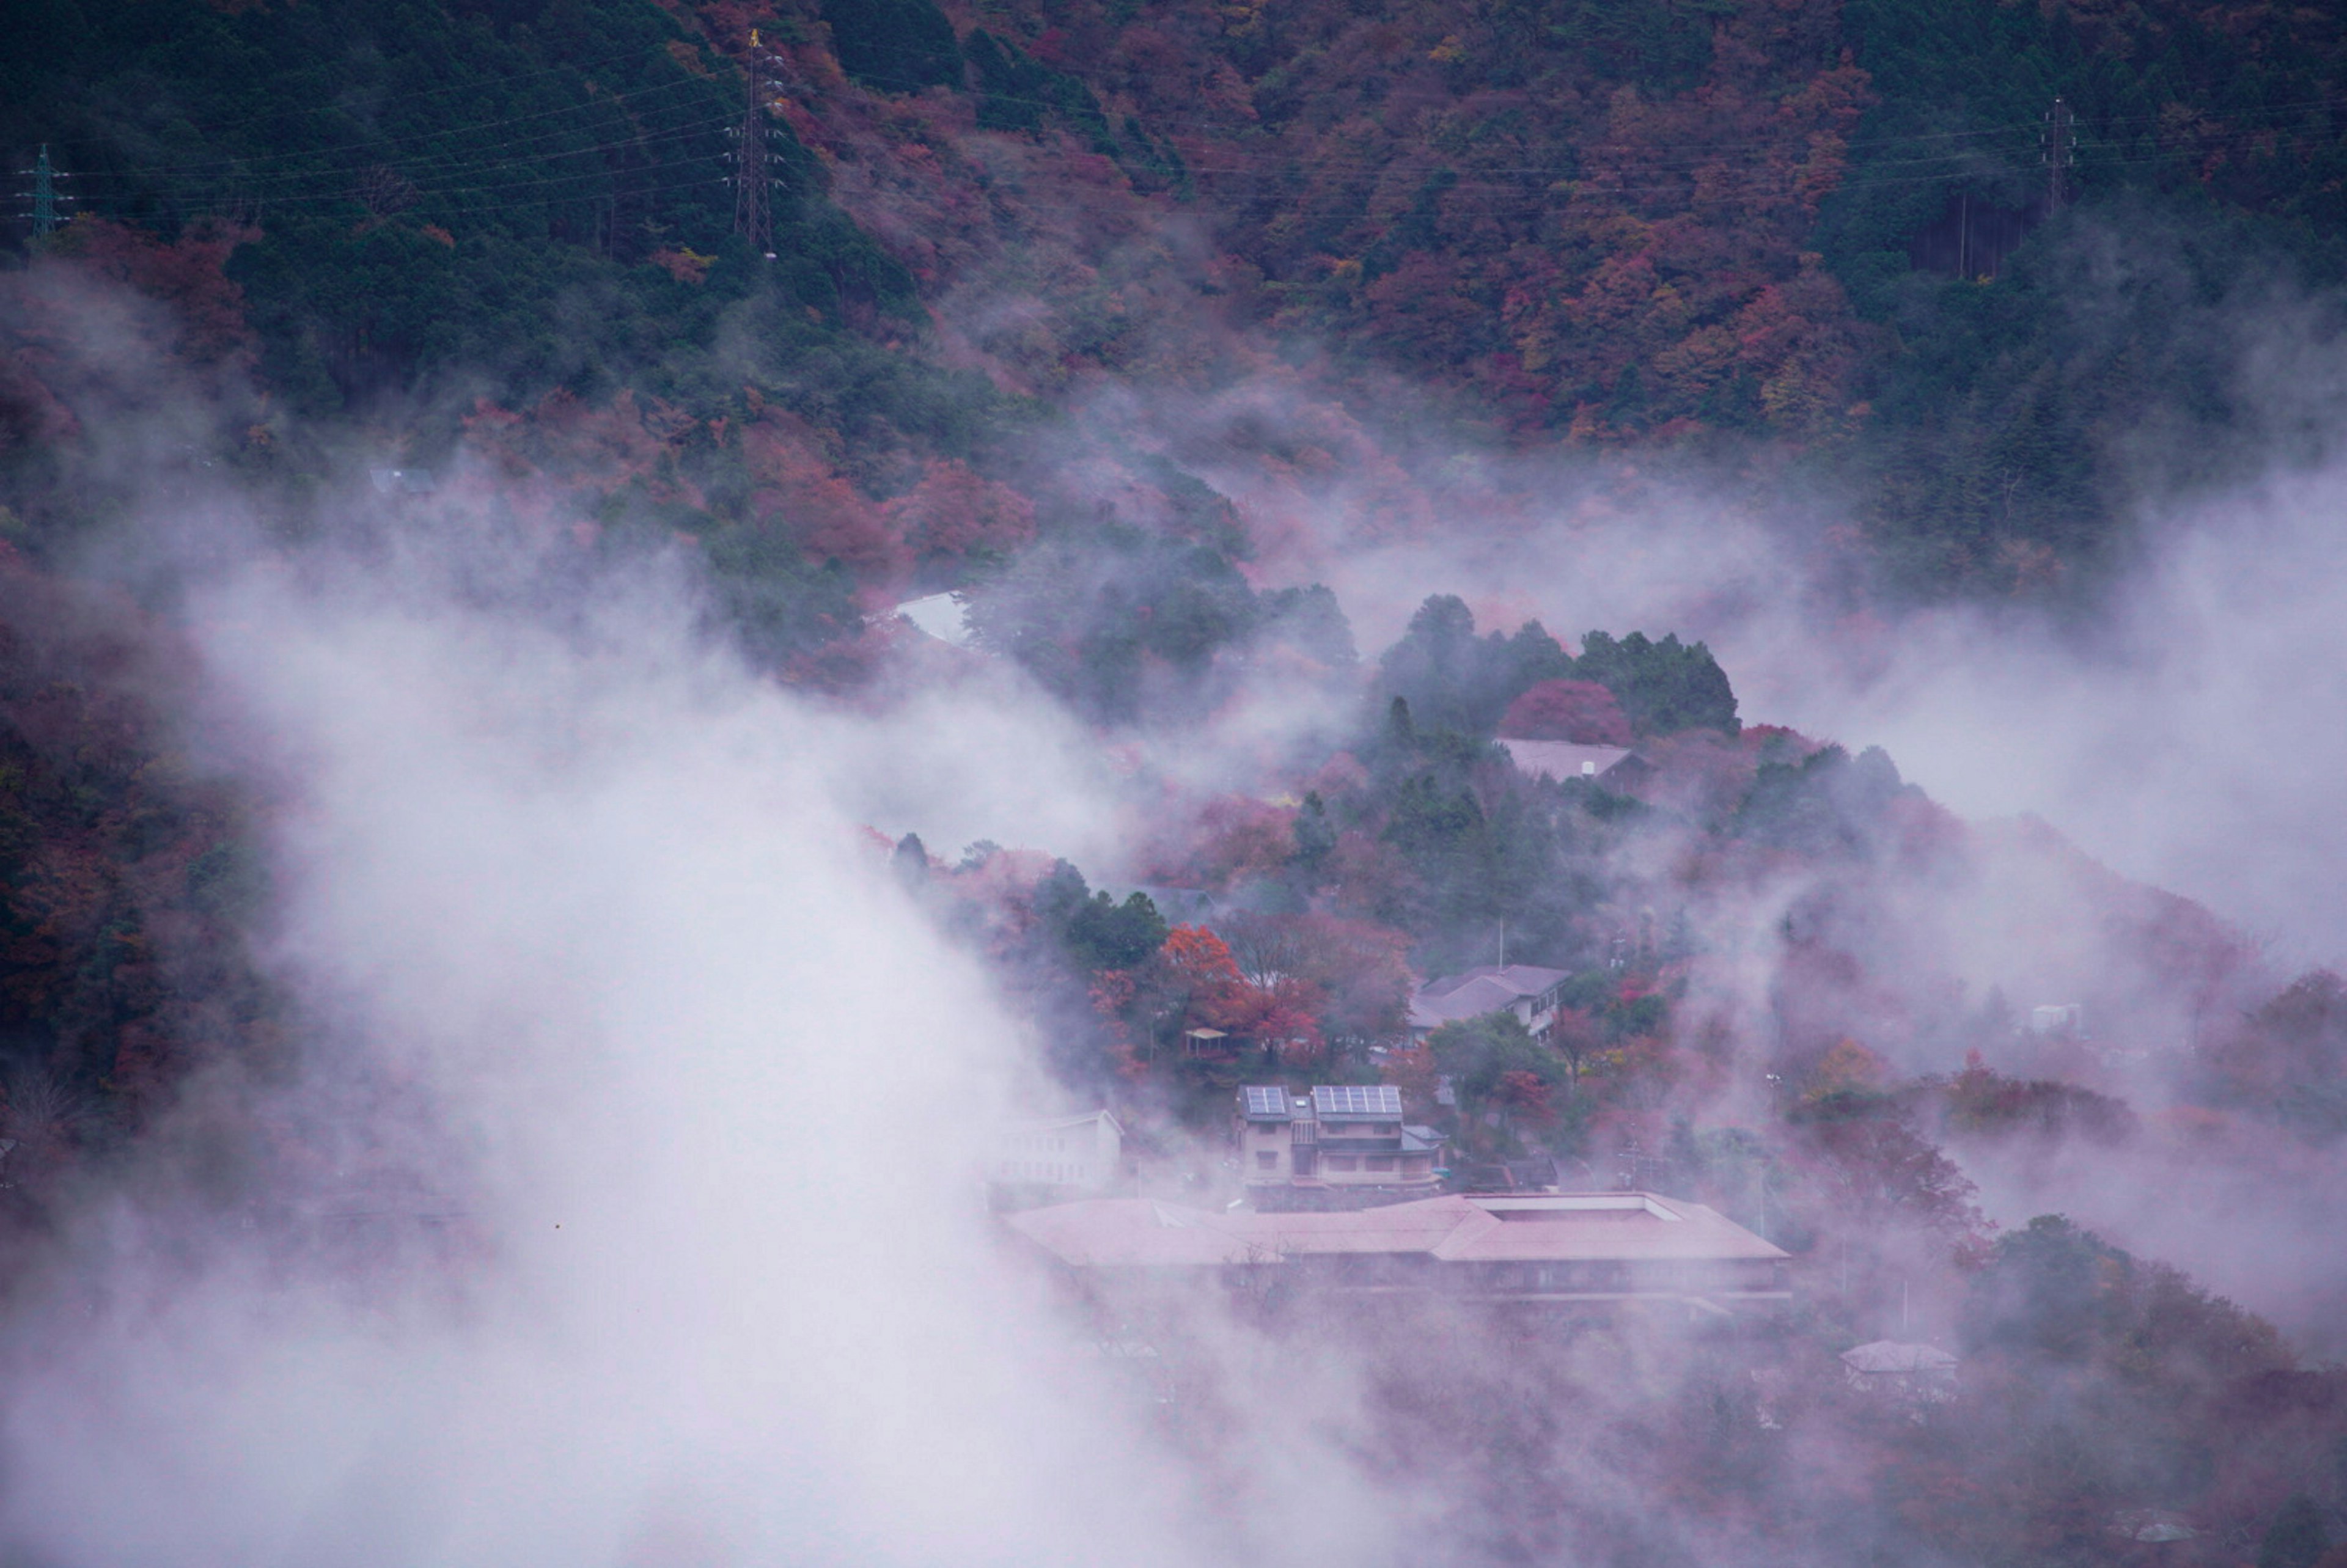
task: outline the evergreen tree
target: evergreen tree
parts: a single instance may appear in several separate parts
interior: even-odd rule
[[[2312,1499],[2302,1492],[2291,1495],[2278,1512],[2262,1538],[2256,1560],[2256,1568],[2311,1568],[2329,1546],[2329,1534],[2321,1511]]]

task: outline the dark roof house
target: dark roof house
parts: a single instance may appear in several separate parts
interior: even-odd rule
[[[1420,1036],[1446,1023],[1471,1019],[1500,1010],[1512,1010],[1532,1033],[1539,1034],[1552,1023],[1561,985],[1568,977],[1567,971],[1516,963],[1505,966],[1479,966],[1462,972],[1429,980],[1413,990],[1407,1021],[1414,1036]]]

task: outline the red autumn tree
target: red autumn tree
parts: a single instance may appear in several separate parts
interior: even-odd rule
[[[1551,1103],[1549,1085],[1538,1073],[1524,1070],[1512,1070],[1501,1073],[1497,1086],[1497,1097],[1513,1121],[1528,1125],[1544,1126],[1553,1120],[1554,1112]]]
[[[1327,1002],[1324,995],[1312,983],[1290,976],[1269,987],[1242,982],[1222,999],[1217,1026],[1269,1049],[1284,1059],[1302,1062],[1318,1061],[1325,1048],[1317,1015]]]
[[[1209,928],[1202,926],[1173,926],[1160,951],[1160,970],[1167,1010],[1179,1029],[1204,1027],[1230,1030],[1235,1020],[1235,1008],[1246,985],[1226,943]]]
[[[1035,526],[1033,505],[1020,492],[980,476],[958,460],[932,460],[915,488],[887,502],[882,513],[917,559],[964,558],[975,553],[1006,554],[1032,538]]]
[[[255,231],[212,220],[198,220],[169,244],[143,230],[94,217],[81,217],[60,232],[54,252],[163,304],[169,312],[175,330],[172,339],[159,346],[188,363],[242,370],[254,361],[254,337],[244,317],[242,290],[226,275],[226,262],[238,246],[258,236]]]
[[[1558,679],[1542,682],[1524,692],[1510,705],[1499,726],[1499,733],[1514,738],[1563,741],[1582,744],[1629,746],[1633,738],[1630,723],[1607,687],[1594,682]]]
[[[1280,992],[1286,1005],[1309,1009],[1324,1039],[1354,1055],[1402,1033],[1410,984],[1405,956],[1408,938],[1388,927],[1314,911],[1294,914],[1245,913],[1232,917],[1225,928],[1234,958],[1249,984]]]
[[[742,454],[754,485],[751,508],[762,518],[775,518],[812,560],[839,559],[866,580],[885,580],[900,574],[906,563],[904,545],[877,507],[859,494],[822,449],[823,436],[801,422],[769,409],[741,432]]]

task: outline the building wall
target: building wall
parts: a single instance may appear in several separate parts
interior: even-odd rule
[[[1121,1137],[1112,1118],[1103,1113],[1082,1122],[1015,1126],[999,1135],[990,1176],[995,1183],[1010,1185],[1061,1185],[1099,1190],[1112,1184],[1122,1164]]]
[[[1295,1173],[1292,1129],[1289,1123],[1244,1122],[1241,1139],[1240,1160],[1245,1182],[1255,1184],[1289,1182]]]
[[[1267,1123],[1242,1122],[1238,1155],[1245,1183],[1254,1185],[1276,1185],[1299,1182],[1335,1187],[1433,1184],[1434,1155],[1426,1152],[1401,1153],[1398,1148],[1399,1128],[1374,1137],[1350,1137],[1335,1126],[1317,1126],[1308,1122]],[[1307,1169],[1298,1158],[1299,1131],[1307,1134],[1304,1144],[1312,1153]]]

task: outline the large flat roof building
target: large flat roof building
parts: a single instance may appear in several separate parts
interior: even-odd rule
[[[1010,1228],[1057,1266],[1083,1281],[1110,1286],[1275,1274],[1305,1289],[1385,1294],[1413,1290],[1471,1301],[1607,1308],[1635,1302],[1681,1304],[1711,1314],[1771,1309],[1789,1300],[1787,1253],[1704,1205],[1637,1191],[1540,1194],[1445,1195],[1348,1213],[1208,1212],[1149,1199],[1094,1200],[1031,1210],[1007,1218]]]

